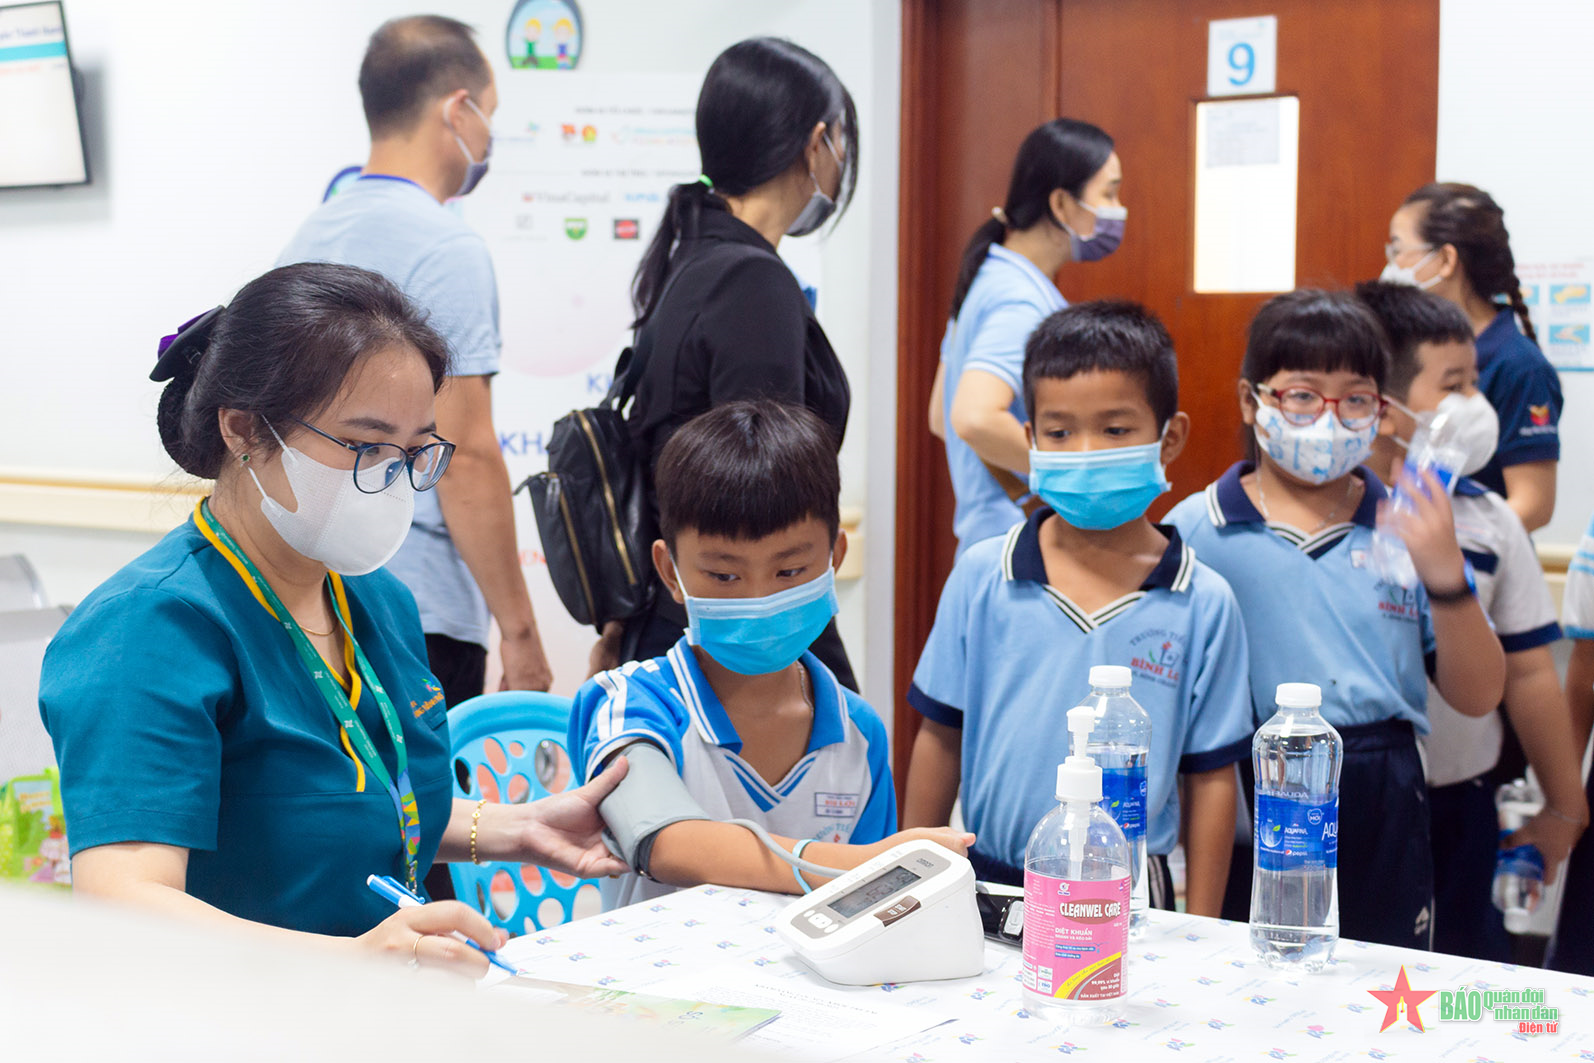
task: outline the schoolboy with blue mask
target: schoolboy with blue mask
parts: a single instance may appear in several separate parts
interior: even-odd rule
[[[846,555],[846,538],[839,526],[839,468],[833,438],[821,420],[804,408],[767,401],[727,403],[686,423],[665,445],[656,472],[662,537],[653,544],[653,562],[665,588],[686,609],[689,630],[666,655],[598,674],[575,695],[568,740],[585,776],[592,776],[623,750],[632,766],[632,785],[601,809],[622,856],[636,870],[605,889],[607,904],[626,904],[704,882],[784,892],[804,890],[823,879],[794,869],[747,829],[723,820],[748,819],[769,832],[775,845],[815,865],[846,870],[912,836],[928,837],[961,853],[973,838],[947,828],[895,834],[897,816],[886,734],[878,715],[808,650],[838,610],[833,575]]]
[[[1223,580],[1197,561],[1173,528],[1152,523],[1145,510],[1169,486],[1164,471],[1188,439],[1189,418],[1177,409],[1177,365],[1170,338],[1157,318],[1130,302],[1079,303],[1044,319],[1027,342],[1023,373],[1032,488],[1047,505],[1006,534],[971,546],[953,567],[908,698],[923,717],[913,751],[903,816],[907,825],[945,822],[962,781],[963,815],[978,839],[971,856],[982,879],[1018,883],[1028,834],[1055,803],[1048,781],[1069,750],[1061,716],[1088,693],[1091,665],[1128,665],[1134,673],[1132,694],[1153,719],[1146,802],[1149,893],[1153,907],[1174,907],[1166,856],[1180,838],[1181,812],[1176,775],[1187,776],[1188,909],[1214,916],[1221,905],[1230,854],[1236,802],[1233,764],[1247,754],[1253,729],[1245,638],[1235,600]]]

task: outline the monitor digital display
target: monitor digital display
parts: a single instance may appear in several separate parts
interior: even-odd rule
[[[63,5],[57,1],[0,6],[0,146],[0,188],[87,184],[89,176],[68,44]]]
[[[850,919],[903,888],[920,879],[920,875],[900,865],[889,869],[867,882],[830,902],[828,906],[844,919]]]

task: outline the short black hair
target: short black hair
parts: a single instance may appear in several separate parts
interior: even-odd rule
[[[1065,380],[1085,371],[1117,371],[1137,377],[1145,387],[1145,396],[1161,429],[1178,410],[1178,378],[1177,361],[1170,335],[1156,315],[1137,303],[1121,300],[1102,300],[1076,304],[1051,314],[1036,327],[1026,343],[1023,373],[1024,405],[1033,421],[1036,382],[1045,378]]]
[[[1467,319],[1459,307],[1443,298],[1408,285],[1379,281],[1359,283],[1355,289],[1356,297],[1377,317],[1389,343],[1389,371],[1384,390],[1397,399],[1404,400],[1421,367],[1416,356],[1418,347],[1424,343],[1473,342],[1473,334]]]
[[[428,103],[463,87],[475,94],[483,91],[491,79],[491,70],[470,26],[455,19],[431,14],[388,20],[373,33],[359,71],[359,86],[365,115],[371,135],[376,138],[402,132],[413,126]]]
[[[1303,288],[1275,296],[1264,303],[1251,322],[1241,370],[1242,378],[1255,386],[1284,371],[1326,372],[1345,371],[1370,378],[1382,392],[1389,372],[1388,342],[1374,314],[1350,293]]]
[[[202,479],[215,479],[230,455],[219,426],[218,410],[237,409],[257,415],[256,434],[250,444],[270,454],[277,444],[264,425],[290,425],[293,420],[309,418],[336,398],[348,375],[365,356],[402,345],[415,349],[426,362],[435,392],[444,382],[450,357],[446,341],[427,323],[426,316],[395,284],[379,274],[353,266],[324,263],[303,263],[276,268],[245,285],[222,312],[192,325],[201,332],[185,337],[192,356],[177,360],[158,404],[157,425],[164,448],[183,470]]]
[[[737,540],[758,540],[814,516],[826,524],[833,542],[838,534],[840,477],[836,438],[824,422],[806,408],[768,400],[728,402],[694,418],[676,432],[662,450],[655,473],[661,536],[673,552],[678,533],[684,529]]]

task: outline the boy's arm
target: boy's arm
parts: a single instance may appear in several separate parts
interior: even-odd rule
[[[794,868],[771,852],[750,830],[735,824],[706,820],[689,820],[672,824],[657,832],[647,871],[656,880],[682,888],[708,883],[782,893],[799,893]],[[919,838],[929,839],[959,854],[965,854],[974,836],[943,827],[936,829],[902,831],[873,844],[858,845],[812,842],[803,849],[802,860],[846,871],[895,846]],[[789,852],[796,840],[773,834],[773,841]],[[804,879],[811,887],[824,883],[828,878],[804,872]]]
[[[920,724],[911,755],[901,819],[904,826],[909,828],[942,826],[948,823],[961,781],[961,730],[924,717]]]
[[[1186,910],[1191,914],[1217,917],[1221,912],[1234,842],[1237,790],[1233,765],[1185,776],[1187,802],[1185,817],[1186,833]]]
[[[1588,808],[1582,784],[1581,747],[1573,744],[1572,728],[1552,657],[1547,645],[1507,654],[1506,711],[1544,793],[1546,808],[1507,841],[1509,845],[1536,844],[1545,859],[1547,882],[1554,883],[1558,866],[1569,854],[1588,821]]]
[[[1411,501],[1411,509],[1400,513],[1387,512],[1380,515],[1380,527],[1388,526],[1405,542],[1422,585],[1428,593],[1434,642],[1434,682],[1444,700],[1463,715],[1483,717],[1500,705],[1505,683],[1505,663],[1502,648],[1475,594],[1467,593],[1466,564],[1457,540],[1449,497],[1432,473],[1424,472],[1421,486],[1402,476],[1401,483]]]

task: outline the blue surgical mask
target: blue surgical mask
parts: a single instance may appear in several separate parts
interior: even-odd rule
[[[1110,255],[1120,246],[1127,220],[1127,208],[1120,206],[1106,206],[1095,207],[1081,201],[1079,205],[1096,217],[1096,222],[1093,234],[1082,237],[1070,227],[1063,224],[1070,237],[1070,252],[1073,261],[1098,261]]]
[[[788,227],[785,234],[796,237],[808,235],[820,228],[834,213],[837,207],[835,200],[823,191],[815,174],[810,170],[809,175],[814,185],[814,189],[798,216]],[[821,139],[836,161],[839,175],[844,169],[839,156],[830,142],[828,135],[824,135]]]
[[[742,675],[761,675],[779,672],[796,662],[821,634],[839,609],[832,568],[827,564],[821,576],[807,583],[765,597],[728,599],[685,596],[689,644],[701,648],[725,668]]]
[[[486,117],[472,100],[466,98],[465,102],[481,119],[489,129],[488,141],[481,160],[475,160],[470,151],[456,130],[453,134],[455,140],[467,162],[467,171],[458,190],[454,193],[455,197],[465,196],[475,189],[488,171],[493,139],[491,133],[491,127]]]
[[[1162,440],[1139,446],[1075,452],[1030,450],[1030,488],[1067,523],[1077,528],[1092,530],[1113,529],[1142,516],[1153,500],[1170,488],[1161,459]]]

